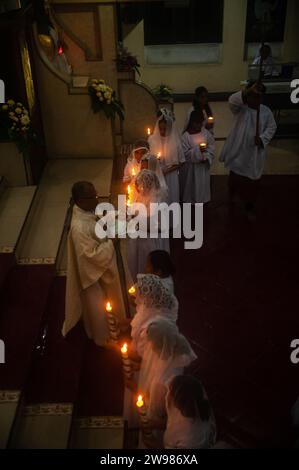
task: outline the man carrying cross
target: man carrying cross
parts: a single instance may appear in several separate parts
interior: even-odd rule
[[[247,86],[244,91],[240,91],[230,96],[229,101],[229,105],[231,110],[234,115],[234,122],[233,127],[226,141],[220,156],[220,161],[224,162],[226,168],[230,169],[229,182],[230,199],[232,203],[236,194],[242,199],[245,204],[245,209],[249,216],[254,212],[254,208],[257,192],[258,183],[262,175],[264,167],[266,155],[266,148],[274,136],[277,128],[272,112],[267,106],[261,104],[266,88],[261,82],[250,82]]]

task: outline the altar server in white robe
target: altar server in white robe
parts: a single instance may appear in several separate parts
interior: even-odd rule
[[[141,160],[143,156],[149,152],[149,143],[145,140],[139,140],[134,143],[133,149],[130,155],[127,160],[127,163],[124,170],[123,182],[127,184],[134,183],[136,177],[141,169]]]
[[[167,414],[166,403],[167,385],[175,376],[183,374],[184,368],[189,366],[197,357],[186,338],[180,333],[175,323],[164,317],[156,317],[148,326],[144,333],[145,337],[145,343],[140,370],[138,385],[138,390],[144,395],[147,408],[147,415],[152,424],[152,428],[159,429],[159,427],[156,423],[165,420]],[[157,437],[162,434],[158,432]]]
[[[87,336],[100,346],[105,346],[109,338],[109,334],[105,311],[106,293],[115,282],[117,278],[117,269],[114,243],[109,239],[101,240],[96,237],[95,230],[96,222],[95,209],[99,201],[96,190],[91,182],[76,182],[71,190],[74,203],[71,226],[68,238],[68,254],[67,275],[65,319],[62,332],[64,336],[82,319]]]
[[[140,237],[134,238],[127,237],[127,255],[129,268],[133,281],[136,282],[137,274],[144,273],[147,257],[150,252],[159,249],[170,252],[169,242],[169,238],[162,238],[159,227],[158,226],[157,237],[154,238],[150,232],[151,220],[155,220],[155,215],[151,208],[151,203],[160,203],[164,201],[164,194],[161,188],[159,180],[156,174],[149,170],[142,170],[137,176],[135,181],[136,193],[136,202],[144,204],[147,212],[147,217],[146,221],[147,231],[144,235],[144,238]]]
[[[213,136],[204,126],[204,117],[202,111],[198,110],[191,113],[190,120],[187,129],[182,138],[182,145],[186,161],[180,173],[180,178],[182,198],[182,202],[187,203],[204,203],[209,202],[211,198],[210,183],[210,170],[215,154],[215,141]]]
[[[182,147],[181,138],[177,129],[174,116],[172,112],[166,108],[162,108],[158,113],[158,117],[153,134],[149,137],[148,141],[150,146],[150,152],[158,157],[160,160],[165,178],[168,189],[168,204],[180,201],[179,177],[178,170],[185,159]]]
[[[262,104],[263,95],[266,90],[264,85],[256,82],[250,82],[244,91],[240,91],[230,96],[229,101],[229,105],[231,110],[234,115],[234,121],[232,129],[228,136],[220,156],[220,161],[224,162],[225,167],[230,170],[229,186],[231,199],[233,199],[235,194],[239,192],[244,201],[246,211],[250,212],[254,209],[254,205],[257,194],[257,183],[260,179],[263,173],[266,156],[266,148],[273,138],[276,132],[277,126],[271,110],[266,106]],[[257,111],[260,107],[259,124],[259,136],[256,135]]]

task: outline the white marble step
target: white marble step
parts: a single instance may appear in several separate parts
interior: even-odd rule
[[[12,252],[14,251],[20,235],[24,226],[29,211],[36,192],[36,186],[25,186],[23,187],[8,187],[2,194],[0,200],[0,252],[5,253]]]
[[[90,181],[94,183],[98,191],[102,194],[109,194],[112,172],[112,160],[98,159],[60,159],[58,160],[49,160],[46,167],[38,189],[38,192],[32,216],[26,225],[26,230],[18,246],[17,256],[20,261],[27,264],[38,263],[55,263],[63,232],[65,219],[70,199],[72,185],[77,181]]]

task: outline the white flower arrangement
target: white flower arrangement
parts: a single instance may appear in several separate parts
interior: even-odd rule
[[[15,141],[18,146],[22,151],[27,144],[29,140],[34,139],[36,137],[32,129],[31,120],[28,111],[22,103],[9,99],[6,103],[1,106],[0,111],[0,126],[2,131],[10,140]]]
[[[124,119],[124,108],[121,102],[117,99],[115,91],[101,79],[92,79],[89,88],[89,93],[91,97],[92,108],[95,113],[103,111],[108,119],[110,118],[115,119],[115,115],[118,114],[121,119]]]

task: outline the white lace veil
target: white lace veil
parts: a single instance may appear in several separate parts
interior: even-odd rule
[[[149,144],[146,140],[142,139],[139,139],[141,140],[137,140],[133,145],[133,148],[128,158],[128,161],[131,162],[135,160],[135,155],[134,157],[135,151],[143,149],[149,151]]]
[[[136,314],[131,323],[133,336],[139,334],[142,328],[146,326],[149,320],[151,320],[157,315],[168,318],[171,321],[175,323],[178,315],[178,302],[175,296],[171,291],[167,289],[159,276],[151,274],[137,274],[136,293]]]
[[[135,182],[136,190],[136,201],[144,204],[149,208],[150,203],[159,203],[162,199],[162,195],[161,186],[159,180],[157,176],[153,171],[144,169],[140,171],[136,178]]]
[[[156,416],[161,408],[165,408],[165,394],[167,390],[167,384],[175,375],[183,373],[183,369],[197,358],[195,354],[186,338],[180,333],[176,324],[163,317],[158,316],[147,326],[146,339],[138,386],[140,393],[144,394],[149,414],[151,417]]]
[[[168,188],[165,179],[164,175],[161,168],[160,162],[155,155],[148,153],[142,157],[142,161],[147,161],[148,163],[148,169],[156,174],[159,180],[160,186],[163,196],[163,198],[166,198],[168,193]]]
[[[179,164],[180,162],[184,161],[184,154],[182,149],[181,138],[176,126],[175,119],[173,113],[169,110],[165,108],[161,108],[161,116],[157,119],[155,127],[153,134],[149,138],[150,152],[155,155],[161,154],[161,160],[166,167],[168,167]],[[166,136],[164,137],[160,136],[159,124],[161,120],[165,120],[167,125]]]

